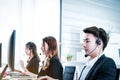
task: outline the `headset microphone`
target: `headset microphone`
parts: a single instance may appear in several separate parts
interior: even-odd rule
[[[88,57],[89,55],[90,54],[85,54],[85,57]]]
[[[96,46],[89,54],[85,54],[85,57],[87,57],[97,48],[97,44]]]

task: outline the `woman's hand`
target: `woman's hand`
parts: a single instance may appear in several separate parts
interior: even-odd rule
[[[21,59],[19,62],[21,67],[24,69],[25,67],[24,68],[24,63]]]

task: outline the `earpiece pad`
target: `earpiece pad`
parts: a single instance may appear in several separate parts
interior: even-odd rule
[[[101,44],[99,37],[96,41],[96,44],[99,45]]]

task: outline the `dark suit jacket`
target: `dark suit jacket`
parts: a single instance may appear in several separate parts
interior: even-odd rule
[[[26,67],[29,71],[33,73],[38,74],[39,66],[39,60],[35,57],[33,57],[28,63]]]
[[[115,80],[116,76],[117,71],[116,73],[117,68],[116,70],[116,65],[114,61],[112,60],[114,59],[109,58],[104,55],[102,55],[96,62],[88,73],[85,79],[86,80]]]
[[[62,80],[63,73],[63,69],[62,65],[59,60],[58,57],[54,56],[53,56],[50,61],[50,64],[48,68],[44,70],[42,68],[38,75],[39,78],[39,76],[43,76],[47,75],[56,79]]]

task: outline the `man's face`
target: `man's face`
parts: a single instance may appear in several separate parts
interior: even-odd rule
[[[91,55],[94,54],[96,50],[95,48],[96,48],[97,44],[96,44],[96,40],[98,39],[93,34],[90,33],[85,33],[85,37],[84,37],[83,46],[86,54],[90,54]],[[95,50],[94,49],[95,49]]]

